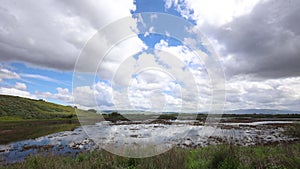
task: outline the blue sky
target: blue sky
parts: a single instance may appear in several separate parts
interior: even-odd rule
[[[293,0],[289,3],[273,0],[266,2],[261,0],[241,1],[229,0],[225,2],[214,0],[209,1],[181,0],[159,0],[149,1],[145,0],[79,1],[75,3],[67,1],[62,2],[57,0],[53,1],[36,2],[32,0],[14,3],[8,0],[4,0],[0,7],[0,18],[2,22],[0,26],[0,94],[16,95],[36,99],[42,99],[61,104],[78,106],[82,108],[113,109],[142,109],[154,111],[162,110],[167,111],[206,111],[210,108],[212,99],[218,98],[226,110],[254,108],[271,108],[287,110],[299,110],[300,95],[299,34],[297,22],[299,1]],[[104,44],[108,45],[122,33],[127,31],[131,33],[131,37],[114,44],[105,57],[100,55],[105,53],[104,49],[109,49]],[[115,28],[104,36],[97,34],[102,29],[116,23],[123,18],[128,18],[128,22]],[[91,42],[94,36],[100,36],[105,39],[100,42]],[[281,18],[272,17],[274,13],[281,14]],[[148,12],[140,17],[139,13]],[[215,90],[222,91],[219,95]],[[222,99],[224,94],[226,100]]]

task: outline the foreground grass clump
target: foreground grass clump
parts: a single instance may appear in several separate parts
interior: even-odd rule
[[[298,138],[300,138],[300,123],[297,123],[291,126],[286,129],[285,134]]]
[[[190,169],[199,169],[203,168],[218,169],[260,168],[279,169],[300,168],[300,143],[293,143],[295,144],[283,145],[264,146],[246,147],[242,147],[226,145],[211,146],[203,148],[193,149],[185,149],[177,148],[160,155],[148,158],[140,159],[120,157],[104,151],[95,151],[91,153],[86,153],[80,154],[76,157],[33,157],[22,163],[6,166],[6,168],[64,168],[68,169],[79,168],[101,168],[105,169],[112,168],[137,169],[158,169],[162,168],[183,169],[185,168]]]

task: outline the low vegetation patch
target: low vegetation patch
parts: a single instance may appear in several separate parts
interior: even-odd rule
[[[120,114],[116,112],[113,112],[109,114],[102,114],[103,118],[107,121],[115,122],[118,121],[129,121],[129,120]]]
[[[102,151],[98,150],[90,153],[82,153],[75,157],[41,157],[35,156],[30,158],[26,161],[18,164],[4,166],[1,168],[12,168],[10,169],[19,168],[62,168],[69,169],[78,168],[94,168],[105,169],[109,168],[130,169],[158,169],[162,168],[183,169],[245,169],[259,168],[278,169],[300,168],[300,142],[287,145],[260,146],[250,147],[242,147],[227,145],[210,146],[205,148],[189,149],[176,148],[157,156],[140,159],[121,157],[107,152],[103,150]]]
[[[177,113],[173,113],[171,114],[162,114],[156,119],[170,120],[176,120],[179,114]]]
[[[299,138],[300,140],[300,123],[296,123],[290,126],[285,130],[285,134],[289,135],[293,137]]]
[[[59,119],[55,120],[35,120],[29,121],[31,120],[21,121],[11,121],[1,122],[0,125],[0,144],[6,144],[11,142],[24,140],[27,139],[31,139],[57,132],[76,129],[75,128],[80,125],[78,121],[79,120],[74,119],[70,120]]]

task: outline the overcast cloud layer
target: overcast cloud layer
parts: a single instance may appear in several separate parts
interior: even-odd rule
[[[270,78],[293,77],[300,75],[300,14],[300,2],[297,0],[271,0],[241,1],[231,0],[222,2],[212,1],[205,1],[185,0],[182,4],[177,1],[168,0],[167,4],[177,7],[184,17],[193,19],[197,22],[198,28],[204,32],[212,41],[215,40],[215,46],[218,50],[220,56],[224,61],[224,65],[226,76],[230,77],[234,75],[249,75],[261,78]],[[189,7],[184,10],[179,9],[184,5]]]
[[[126,16],[130,16],[130,11],[135,7],[132,0],[97,1],[92,0],[80,1],[79,0],[73,1],[48,0],[40,1],[28,0],[24,1],[6,0],[1,0],[0,9],[0,50],[1,52],[0,61],[24,61],[33,65],[61,70],[73,70],[76,59],[87,40],[99,29],[115,20]]]
[[[300,75],[300,14],[300,1],[296,0],[287,1],[281,0],[273,0],[258,4],[249,15],[242,16],[223,26],[218,28],[211,27],[215,38],[226,47],[222,50],[222,54],[231,56],[232,57],[225,62],[226,69],[230,75],[244,74],[248,74],[260,77],[267,78],[296,77]]]
[[[16,2],[9,0],[2,0],[0,8],[0,18],[2,22],[0,24],[0,48],[1,54],[0,61],[25,61],[32,64],[40,66],[63,70],[73,70],[76,59],[85,42],[101,27],[117,19],[130,15],[130,11],[135,9],[134,5],[132,1],[93,1],[47,1],[38,2],[29,0]],[[187,0],[183,4],[189,6],[196,13],[187,15],[188,12],[182,11],[183,15],[194,19],[198,19],[198,23],[209,38],[217,40],[218,44],[223,46],[220,51],[221,57],[227,57],[224,65],[227,76],[242,74],[249,74],[261,77],[272,78],[300,76],[300,21],[300,16],[298,12],[300,9],[300,2],[296,0],[291,0],[287,2],[283,0],[272,0],[259,2],[256,6],[252,4],[248,5],[254,8],[249,12],[249,9],[242,5],[237,5],[238,8],[245,9],[239,12],[236,8],[232,14],[225,6],[223,11],[217,13],[213,10],[209,10],[205,13],[196,14],[198,6],[211,7],[215,7],[204,2]],[[166,7],[170,7],[171,1],[166,1]],[[233,1],[229,1],[229,5],[239,4]],[[216,7],[220,6],[214,1]],[[243,14],[243,11],[250,13]],[[197,18],[199,15],[204,17]]]

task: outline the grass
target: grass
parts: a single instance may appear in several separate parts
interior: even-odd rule
[[[285,134],[295,137],[300,138],[300,123],[295,123],[297,124],[294,124],[290,126],[285,130]]]
[[[76,116],[75,110],[73,107],[69,106],[64,106],[44,101],[45,100],[37,100],[19,97],[16,96],[0,95],[0,116],[6,118],[10,116],[23,119],[42,119],[63,118],[72,118]]]
[[[77,109],[77,114],[80,119],[80,124],[76,116],[69,118],[62,118],[54,117],[50,119],[34,119],[36,118],[28,119],[24,119],[18,116],[4,116],[0,117],[0,144],[6,144],[12,142],[24,140],[28,139],[32,139],[46,135],[62,131],[73,130],[78,126],[83,125],[94,124],[99,121],[98,115],[95,113],[81,110]]]
[[[24,162],[17,164],[5,166],[0,166],[0,168],[91,168],[111,168],[142,169],[170,168],[174,169],[179,168],[197,169],[206,168],[234,169],[243,168],[266,168],[273,169],[300,168],[300,143],[295,143],[291,144],[247,147],[241,147],[229,145],[222,145],[193,149],[185,149],[177,148],[158,156],[143,159],[139,159],[120,157],[104,151],[94,151],[90,153],[82,153],[75,157],[67,157],[53,156],[45,157],[33,156]],[[69,106],[63,106],[43,101],[11,96],[0,95],[0,144],[5,144],[10,142],[33,138],[61,131],[71,130],[80,124],[76,118],[75,109]],[[83,124],[93,124],[98,121],[104,120],[94,111],[87,112],[87,111],[78,110],[77,114]],[[225,115],[222,117],[249,118],[299,118],[300,115],[256,115]],[[120,120],[128,120],[118,113],[112,113],[103,115],[104,119],[114,122]],[[287,134],[300,138],[300,125],[298,124],[291,127],[287,130]],[[176,119],[179,114],[158,115],[158,119]],[[198,114],[197,119],[202,120],[206,119],[207,114]],[[135,118],[141,118],[137,115],[130,115]],[[154,117],[150,114],[149,118]],[[144,118],[149,116],[141,116]]]
[[[6,144],[11,142],[24,140],[27,139],[31,139],[57,132],[76,129],[75,128],[80,125],[77,119],[56,119],[38,120],[34,119],[36,120],[30,120],[4,121],[0,122],[0,144]]]
[[[247,169],[258,168],[279,169],[300,168],[300,143],[292,143],[294,144],[283,145],[263,146],[247,147],[243,147],[227,145],[210,146],[205,148],[189,149],[176,148],[157,156],[140,159],[121,157],[105,151],[94,151],[90,153],[84,153],[80,154],[76,157],[55,157],[51,156],[47,157],[41,157],[35,156],[30,158],[26,161],[18,164],[4,166],[1,168],[46,168],[64,168],[68,169],[77,168],[106,168],[133,169],[158,169],[162,168],[183,169],[202,169],[200,168],[209,169],[234,169],[245,168]]]
[[[41,100],[37,100],[25,98],[14,96],[0,95],[0,144],[6,144],[12,142],[28,139],[31,139],[57,132],[69,130],[72,130],[81,124],[78,121],[76,113],[74,108],[70,106],[65,106],[52,103]],[[95,113],[81,110],[77,109],[80,116],[88,117],[88,120],[94,119]]]

